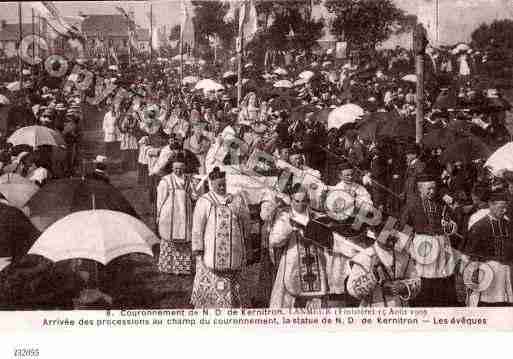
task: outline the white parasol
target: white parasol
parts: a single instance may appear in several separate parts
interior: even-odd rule
[[[153,256],[150,245],[159,242],[155,235],[143,222],[125,213],[108,210],[88,210],[73,213],[59,220],[46,229],[34,244],[28,253],[42,256],[55,262],[68,259],[77,258],[91,259],[105,265],[114,259],[130,253],[142,253]]]
[[[489,167],[494,175],[498,176],[502,176],[504,171],[513,171],[513,142],[509,142],[495,151],[488,159],[485,164],[485,167]]]
[[[335,109],[329,113],[328,118],[328,129],[335,128],[339,128],[343,125],[349,123],[354,123],[358,119],[364,114],[364,110],[359,106],[355,104],[346,104]]]
[[[417,81],[417,76],[414,74],[409,74],[402,77],[401,80],[408,82],[416,83]]]
[[[24,144],[36,148],[42,145],[59,146],[65,146],[65,141],[60,133],[49,128],[44,126],[29,126],[21,128],[17,130],[8,138],[7,142],[11,143],[15,146]]]
[[[280,80],[276,82],[275,82],[273,86],[276,88],[292,88],[294,85],[291,81],[287,80]]]
[[[301,79],[306,79],[308,81],[314,76],[314,72],[309,70],[308,70],[300,73],[298,77]]]
[[[182,83],[186,85],[189,84],[194,84],[198,82],[199,80],[200,79],[196,76],[187,76],[183,78]]]
[[[470,46],[466,44],[462,43],[459,43],[455,48],[451,50],[451,53],[455,55],[461,52],[464,52],[470,50]]]
[[[272,72],[274,73],[278,75],[279,75],[283,76],[288,74],[288,71],[280,67],[276,69]]]
[[[197,90],[212,91],[216,91],[224,89],[224,86],[210,79],[202,79],[195,85],[195,89]]]

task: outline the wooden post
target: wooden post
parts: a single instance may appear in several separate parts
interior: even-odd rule
[[[183,79],[184,75],[183,70],[184,72],[183,63],[183,49],[184,51],[183,42],[183,29],[184,25],[182,22],[180,32],[180,37],[179,41],[180,41],[179,45],[180,57],[180,85],[184,84],[183,83]]]
[[[150,2],[150,66],[151,66],[153,59],[153,18],[152,5]]]
[[[238,61],[238,67],[237,76],[238,80],[237,85],[237,106],[240,106],[242,98],[242,74],[243,52],[244,45],[243,42],[243,37],[244,19],[241,19],[240,17],[245,17],[245,3],[241,1],[239,11],[239,20],[238,38],[236,46]]]
[[[22,33],[22,4],[20,0],[18,3],[18,15],[19,27],[18,48],[18,59],[19,73],[20,91],[23,91],[23,65],[21,53]]]
[[[428,43],[426,31],[422,24],[417,24],[413,33],[413,49],[415,53],[415,67],[417,79],[416,86],[416,143],[420,144],[423,138],[424,104],[424,59],[425,49]]]
[[[417,80],[416,87],[416,143],[419,144],[422,142],[423,134],[424,108],[423,109],[424,103],[424,55],[415,55],[415,64]]]
[[[35,36],[36,32],[35,31],[35,17],[34,10],[32,7],[31,11],[32,31],[32,36]],[[36,45],[35,47],[35,42],[33,42],[32,47],[32,54],[33,64],[35,64],[35,51]]]

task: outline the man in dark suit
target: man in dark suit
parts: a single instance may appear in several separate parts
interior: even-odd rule
[[[107,168],[107,157],[100,155],[99,154],[93,162],[95,163],[95,168],[93,172],[86,175],[86,178],[99,181],[106,182],[104,183],[110,184],[110,179],[108,176],[106,172]]]
[[[419,160],[420,150],[416,144],[411,144],[406,148],[405,155],[406,153],[407,168],[404,177],[404,183],[403,190],[401,194],[401,199],[407,203],[416,197],[416,177],[422,173],[425,169],[425,163]]]

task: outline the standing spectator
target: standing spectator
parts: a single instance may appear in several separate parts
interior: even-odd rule
[[[138,184],[142,185],[146,185],[148,182],[148,157],[147,150],[149,147],[149,136],[143,136],[138,142],[139,147],[138,164]]]
[[[138,144],[136,136],[137,126],[138,124],[136,118],[132,114],[128,114],[121,120],[120,129],[121,134],[120,138],[121,140],[120,147],[121,153],[122,151],[123,166],[125,170],[134,170],[136,166],[136,163]]]
[[[103,127],[105,147],[105,155],[108,159],[114,157],[118,143],[119,132],[118,127],[118,121],[119,115],[116,109],[114,104],[111,104],[108,112],[105,114],[103,122]]]

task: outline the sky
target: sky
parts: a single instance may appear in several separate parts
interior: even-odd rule
[[[77,16],[80,11],[86,14],[120,14],[115,8],[117,6],[124,8],[127,12],[133,9],[136,19],[136,23],[144,28],[149,28],[150,24],[147,15],[150,11],[150,6],[148,1],[100,1],[96,2],[92,1],[53,1],[63,16]],[[153,4],[153,13],[159,26],[164,25],[172,26],[178,24],[180,20],[180,2],[167,0],[155,0],[150,2]],[[16,2],[0,3],[0,19],[4,19],[8,22],[18,22],[18,7]],[[23,22],[31,22],[31,2],[22,2],[22,10]]]
[[[440,44],[449,44],[469,41],[471,32],[481,23],[506,18],[513,19],[513,0],[439,0],[439,36]],[[107,1],[96,2],[90,1],[69,1],[63,2],[53,1],[64,16],[77,16],[80,10],[85,14],[118,14],[114,6],[120,6],[127,10],[133,9],[136,15],[136,22],[143,27],[149,28],[149,21],[146,15],[149,11],[149,1],[125,1],[121,2]],[[180,23],[180,2],[176,0],[153,0],[153,12],[157,19],[157,24],[172,26]],[[412,14],[416,14],[422,22],[428,24],[432,21],[435,11],[434,0],[393,0],[397,6]],[[9,22],[17,22],[17,2],[12,2],[0,3],[0,19]],[[30,2],[22,2],[24,22],[30,22],[31,14]],[[406,35],[403,40],[408,42],[410,37]],[[323,13],[322,9],[319,13]]]

